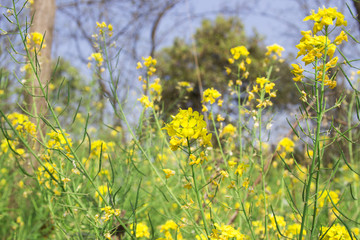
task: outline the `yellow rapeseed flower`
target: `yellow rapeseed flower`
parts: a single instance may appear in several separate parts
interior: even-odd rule
[[[238,59],[242,56],[243,56],[247,57],[249,54],[249,52],[245,46],[236,46],[238,47],[231,48],[230,51],[233,56],[233,57],[236,61]]]
[[[201,146],[212,146],[211,142],[211,138],[212,134],[208,134],[206,127],[206,123],[203,118],[203,115],[199,114],[199,112],[191,110],[193,108],[188,108],[190,109],[184,110],[180,109],[178,114],[176,116],[172,116],[173,120],[164,127],[163,129],[167,130],[168,135],[171,137],[170,144],[173,151],[177,150],[180,145],[187,144],[187,141],[192,139],[196,140],[197,138],[199,141]]]
[[[334,43],[334,44],[339,45],[343,42],[341,41],[346,41],[347,43],[348,39],[347,35],[344,31],[340,31],[342,32],[335,38]]]
[[[203,102],[210,102],[212,104],[214,103],[216,98],[221,97],[221,94],[215,89],[213,88],[209,88],[211,89],[206,89],[203,94],[203,100],[204,98]]]
[[[168,179],[169,177],[170,179],[170,177],[175,175],[175,171],[174,171],[170,169],[162,169],[163,171],[166,175],[165,177]]]
[[[138,99],[137,100],[141,102],[146,108],[152,108],[153,106],[153,102],[150,102],[149,97],[144,95],[142,95],[142,97]]]
[[[333,22],[336,18],[336,22],[335,25],[338,26],[347,26],[347,21],[344,20],[344,16],[341,12],[337,12],[337,8],[336,7],[332,8],[326,8],[324,7],[323,9],[319,8],[317,13],[316,14],[314,10],[311,11],[311,15],[305,17],[303,21],[306,21],[311,20],[315,21],[313,29],[313,32],[316,33],[320,31],[325,27],[323,26],[328,26],[333,25]]]
[[[97,66],[100,66],[98,67],[102,66],[104,60],[102,55],[99,51],[99,53],[92,53],[88,59],[90,61],[94,59],[97,63]]]
[[[266,47],[267,49],[267,51],[265,55],[268,56],[273,53],[277,54],[280,58],[282,53],[285,49],[283,47],[277,44],[274,44]]]
[[[150,238],[149,228],[148,228],[146,224],[139,222],[141,223],[137,223],[136,226],[135,230],[136,238],[142,238],[140,237]],[[134,230],[134,225],[132,224],[130,224],[130,229],[132,229],[131,233],[134,234],[133,228]]]

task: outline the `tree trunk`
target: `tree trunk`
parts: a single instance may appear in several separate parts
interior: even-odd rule
[[[52,73],[51,58],[51,53],[53,37],[53,32],[55,19],[56,5],[55,0],[35,0],[31,7],[31,16],[33,19],[30,29],[30,34],[35,32],[40,33],[44,36],[43,46],[37,56],[32,52],[30,56],[37,69],[35,74],[32,70],[27,73],[27,85],[26,83],[27,90],[24,95],[25,107],[35,118],[32,118],[32,121],[37,127],[38,136],[39,140],[44,140],[45,130],[45,123],[38,117],[46,115],[47,110],[47,106],[44,95],[41,90],[40,85],[44,88],[46,87],[51,78]],[[40,146],[36,141],[34,148],[38,154]],[[36,162],[32,161],[33,166],[37,166]]]

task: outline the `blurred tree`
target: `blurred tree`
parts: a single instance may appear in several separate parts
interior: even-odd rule
[[[202,84],[204,89],[214,87],[222,93],[226,95],[230,78],[226,73],[225,66],[229,66],[228,59],[230,56],[230,48],[242,45],[246,46],[250,53],[249,57],[253,60],[248,69],[250,73],[248,81],[243,83],[244,89],[258,77],[266,76],[267,67],[265,62],[266,56],[265,57],[266,49],[263,43],[263,39],[256,34],[252,37],[247,37],[244,30],[244,27],[239,18],[234,17],[226,18],[220,16],[214,21],[204,20],[201,27],[196,32],[194,36],[196,54],[191,45],[182,39],[176,38],[172,46],[163,49],[155,54],[158,60],[157,73],[162,80],[163,88],[162,98],[165,111],[168,114],[172,113],[180,107],[191,107],[197,111],[201,111],[201,88],[200,84]],[[277,88],[278,92],[275,101],[282,107],[289,103],[294,103],[296,99],[293,98],[291,93],[295,88],[291,80],[292,76],[287,63],[274,62],[275,66],[272,72],[271,78],[276,80]],[[178,83],[183,81],[189,82],[194,86],[194,90],[188,94],[182,93],[178,87]],[[197,57],[199,67],[194,60],[194,53]],[[226,112],[231,113],[231,108],[227,107]],[[199,75],[197,75],[196,68],[199,68]],[[201,83],[198,80],[200,76]]]

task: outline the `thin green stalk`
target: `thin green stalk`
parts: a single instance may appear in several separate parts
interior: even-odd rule
[[[222,147],[219,135],[217,131],[216,124],[214,118],[214,116],[212,108],[211,109],[211,117],[212,115],[211,119],[213,124],[214,130],[215,135],[219,146],[220,152],[227,169],[229,168],[228,163],[224,153]]]
[[[299,239],[302,240],[302,238],[307,220],[308,214],[309,200],[311,193],[311,184],[313,180],[313,175],[316,169],[315,186],[315,191],[313,211],[313,220],[311,225],[311,229],[310,238],[313,236],[315,227],[317,210],[317,204],[318,196],[317,194],[319,185],[321,157],[320,148],[320,139],[321,125],[324,114],[326,108],[324,98],[325,98],[324,93],[325,87],[324,82],[326,74],[326,66],[325,64],[327,55],[328,46],[326,42],[323,58],[322,56],[323,69],[321,69],[322,73],[321,87],[319,90],[319,84],[317,79],[318,73],[318,67],[319,62],[320,61],[316,60],[315,65],[315,83],[316,115],[316,123],[317,123],[315,136],[313,139],[313,143],[314,147],[312,161],[306,184],[304,204],[302,220],[301,227],[299,235]],[[327,36],[327,27],[325,30],[326,34],[324,35]]]
[[[207,239],[209,235],[210,237],[210,231],[208,227],[206,217],[204,211],[203,205],[201,200],[200,197],[199,190],[197,184],[196,173],[195,175],[194,165],[191,166],[192,172],[192,176],[194,184],[194,191],[195,191],[198,204],[198,206],[200,210],[204,225],[207,236]]]

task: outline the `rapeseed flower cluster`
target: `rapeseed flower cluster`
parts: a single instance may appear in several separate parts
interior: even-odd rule
[[[226,125],[222,130],[220,134],[220,138],[221,137],[225,135],[227,135],[234,136],[236,134],[237,128],[230,123]]]
[[[156,68],[157,60],[153,58],[150,56],[146,57],[142,57],[143,61],[142,63],[140,62],[137,63],[137,69],[141,69],[145,66],[147,70],[147,75],[146,77],[140,76],[138,77],[139,81],[142,81],[143,83],[142,87],[146,94],[141,96],[143,97],[136,99],[141,102],[145,108],[153,108],[154,106],[154,101],[160,101],[161,99],[162,90],[162,86],[160,83],[160,78],[155,78],[153,83],[149,84],[150,78],[150,77],[156,73]],[[149,88],[150,90],[150,96],[146,95],[147,89]],[[159,109],[159,105],[155,105],[155,110]]]
[[[242,72],[242,73],[241,77],[244,79],[248,79],[249,73],[246,66],[247,65],[251,64],[251,60],[248,56],[249,52],[245,46],[238,46],[233,48],[232,49],[231,47],[230,52],[232,56],[233,57],[228,59],[229,64],[234,64],[236,59],[237,60],[241,59],[240,63],[237,66],[237,70],[239,76],[240,72]],[[229,76],[232,72],[230,68],[226,67],[225,66],[226,72]],[[236,80],[236,85],[242,85],[242,81],[239,79]],[[233,82],[231,79],[229,82],[229,86],[233,86]]]
[[[258,103],[255,108],[265,108],[268,106],[272,106],[273,104],[270,99],[276,97],[276,91],[272,91],[275,85],[275,83],[271,82],[271,81],[264,77],[259,77],[256,79],[256,83],[251,91],[248,91],[249,96],[248,97],[248,102],[255,98],[255,94],[259,97],[255,99]]]
[[[36,137],[37,133],[36,125],[29,120],[28,116],[15,112],[10,114],[6,117],[9,119],[10,123],[15,130],[19,133],[21,137],[25,139],[30,136],[34,141]],[[14,157],[11,151],[15,151],[17,153],[15,154],[24,155],[25,151],[22,147],[20,143],[17,139],[2,139],[1,141],[0,148],[3,153],[8,153],[10,158]],[[11,134],[9,134],[9,136],[14,136]]]
[[[333,213],[339,214],[339,213],[335,207],[333,206],[338,204],[340,200],[338,193],[340,192],[336,191],[332,191],[324,190],[326,191],[322,191],[318,192],[318,200],[319,208],[322,208],[328,206],[332,207],[330,209],[329,207],[328,215],[330,219],[330,221],[334,221],[336,218],[335,214]]]
[[[212,88],[208,89],[206,89],[203,93],[203,102],[210,102],[210,104],[213,104],[217,98],[221,97],[221,95],[216,89]]]
[[[294,161],[292,155],[294,151],[295,143],[290,138],[286,137],[279,142],[277,147],[276,150],[280,157],[283,162],[284,160],[286,164],[290,166],[293,165]],[[274,161],[272,166],[276,166],[277,164],[278,163]],[[291,157],[286,157],[289,156]]]
[[[267,52],[264,54],[267,56],[269,56],[274,53],[273,58],[275,60],[278,58],[276,57],[281,57],[282,53],[285,49],[281,46],[277,44],[275,44],[265,47],[267,48]]]
[[[109,186],[105,185],[100,185],[95,193],[95,198],[97,198],[100,204],[101,203],[103,202],[103,198],[101,197],[106,197],[107,194],[112,192],[112,190]]]
[[[165,224],[160,226],[160,232],[164,234],[166,236],[164,237],[159,238],[156,240],[170,240],[177,239],[182,240],[183,238],[183,237],[180,231],[180,226],[177,224],[172,220],[168,220]],[[173,235],[172,233],[173,231]]]
[[[163,171],[166,175],[166,178],[170,178],[170,177],[175,175],[175,171],[170,169],[163,169]]]
[[[26,115],[15,112],[8,115],[8,119],[10,120],[12,125],[19,133],[22,137],[27,137],[25,136],[29,135],[33,137],[36,137],[37,131],[36,132],[36,127],[34,123],[32,123]]]
[[[217,98],[221,97],[221,95],[216,89],[212,88],[209,89],[206,89],[203,93],[203,99],[202,104],[203,102],[202,108],[202,112],[207,112],[208,110],[207,106],[203,103],[210,102],[210,104],[214,104]],[[218,101],[218,106],[222,106],[223,101],[224,100],[220,99]],[[220,116],[221,117],[222,116],[218,115],[218,120]]]
[[[73,158],[70,148],[72,145],[72,139],[71,139],[69,134],[67,134],[64,130],[64,134],[61,133],[60,130],[54,131],[55,130],[51,130],[51,132],[47,134],[50,138],[47,143],[46,147],[48,148],[48,153],[50,153],[52,149],[53,150],[59,150],[64,151],[69,158]]]
[[[143,68],[143,64],[147,69],[147,74],[148,76],[152,76],[156,71],[156,68],[157,60],[153,58],[150,56],[146,57],[142,57],[143,63],[139,62],[137,63],[137,67],[135,68],[139,69]],[[141,80],[140,77],[139,80]]]
[[[25,150],[22,148],[18,148],[19,142],[14,140],[12,140],[2,139],[1,141],[0,148],[2,153],[7,154],[11,159],[13,156],[13,155],[11,151],[15,151],[17,154],[21,155],[25,154]]]
[[[148,96],[144,95],[142,95],[142,97],[138,99],[136,99],[146,107],[144,108],[152,108],[154,105],[152,101],[150,101]]]
[[[325,8],[324,6],[322,10],[319,6],[318,12],[316,14],[314,10],[311,11],[311,15],[307,16],[304,20],[305,21],[311,20],[315,21],[313,29],[314,34],[315,34],[320,31],[324,29],[323,28],[328,26],[333,25],[333,22],[336,18],[335,26],[347,26],[347,21],[344,20],[344,16],[341,12],[337,12],[337,8],[336,7],[332,8]]]
[[[241,56],[245,56],[246,58],[249,54],[249,52],[245,46],[236,46],[238,47],[231,48],[230,51],[232,55],[234,60],[238,60]],[[231,62],[231,61],[232,60],[228,61]]]
[[[42,34],[38,32],[31,32],[33,33],[29,33],[26,38],[26,48],[27,48],[29,52],[35,53],[40,56],[41,54],[41,49],[46,48],[45,40],[44,39],[43,34]]]
[[[313,30],[305,31],[300,32],[303,36],[296,48],[300,49],[296,57],[303,56],[302,60],[306,65],[315,63],[315,62],[324,58],[320,63],[319,66],[314,66],[317,72],[315,73],[317,81],[324,81],[324,85],[329,87],[331,89],[335,88],[337,84],[334,78],[334,76],[330,77],[325,73],[330,69],[336,67],[338,61],[338,57],[334,57],[334,54],[338,45],[342,44],[343,41],[349,41],[346,34],[343,30],[332,42],[328,35],[328,27],[334,24],[335,19],[335,27],[344,26],[348,25],[344,19],[344,15],[336,10],[336,8],[323,8],[323,9],[319,8],[318,12],[312,11],[311,15],[307,16],[304,21],[312,20],[315,21]],[[304,77],[303,73],[304,71],[300,64],[292,64],[292,72],[294,76],[293,80],[297,82],[302,80]],[[325,30],[325,35],[316,35],[320,31]],[[328,57],[330,61],[326,62],[324,57]]]
[[[150,238],[150,236],[149,229],[147,225],[141,222],[136,224],[136,228],[134,229],[134,225],[135,224],[130,224],[130,229],[132,229],[131,233],[134,234],[134,231],[132,230],[135,230],[136,239],[137,238],[142,238],[140,237]]]
[[[91,146],[90,154],[89,158],[94,158],[99,159],[100,157],[101,152],[105,159],[109,159],[109,155],[105,152],[108,150],[113,150],[113,148],[115,144],[114,142],[106,142],[102,140],[97,140],[93,142],[92,141]]]
[[[110,221],[112,216],[120,216],[120,210],[118,209],[114,209],[110,206],[105,206],[104,208],[100,208],[102,209],[100,210],[104,212],[104,216],[101,218],[105,221],[104,222]]]
[[[40,185],[44,185],[47,189],[53,191],[55,195],[61,195],[61,193],[59,190],[58,186],[60,178],[59,174],[55,167],[57,167],[55,163],[46,162],[45,161],[44,166],[39,167],[36,173],[37,177],[37,179]]]
[[[97,22],[96,23],[96,28],[99,29],[99,34],[102,36],[105,32],[106,30],[110,38],[113,34],[113,28],[112,24],[108,24],[108,25],[104,22],[101,23]]]
[[[198,140],[201,146],[205,147],[208,146],[212,146],[211,142],[211,138],[212,134],[207,131],[206,127],[206,123],[203,118],[203,116],[196,111],[194,111],[190,108],[186,110],[180,109],[178,114],[176,116],[172,116],[173,120],[168,124],[163,129],[167,130],[168,135],[171,137],[170,144],[173,151],[177,150],[180,146],[187,146],[191,144],[194,140]]]
[[[192,83],[184,81],[181,81],[177,83],[179,88],[182,89],[180,88],[185,88],[187,92],[192,92],[194,89],[192,85]]]
[[[355,235],[351,236],[350,236],[348,231],[345,226],[341,226],[340,224],[334,224],[333,226],[329,227],[321,227],[320,231],[322,233],[320,238],[326,240],[347,240],[356,239],[353,237],[357,237]],[[356,231],[355,227],[354,229],[351,229],[355,232]]]
[[[240,240],[244,240],[248,239],[246,235],[242,234],[239,230],[233,228],[232,226],[223,224],[220,225],[217,223],[214,224],[215,229],[213,229],[211,234],[210,237],[211,240],[228,240],[233,239]],[[197,239],[207,239],[205,238],[201,238],[197,237]]]
[[[93,34],[92,36],[94,39],[94,43],[93,45],[96,50],[97,48],[97,52],[92,53],[88,58],[89,62],[88,64],[88,68],[92,67],[91,66],[91,62],[93,59],[96,63],[97,67],[101,68],[100,69],[100,72],[102,72],[106,69],[100,67],[103,65],[104,59],[103,54],[98,41],[98,37],[100,34],[100,39],[101,41],[105,41],[105,34],[107,31],[108,36],[111,37],[113,33],[113,26],[110,24],[107,25],[105,22],[99,23],[100,22],[96,22],[96,28],[99,29],[99,35],[97,34]]]
[[[98,53],[92,53],[88,59],[90,61],[95,60],[95,63],[96,61],[98,67],[101,67],[103,65],[104,59],[101,52],[96,52]]]
[[[52,160],[52,153],[56,153],[56,152],[60,151],[68,157],[68,158],[73,159],[73,156],[70,149],[72,145],[72,140],[69,135],[64,130],[64,134],[61,133],[60,130],[53,130],[47,134],[50,137],[46,144],[47,149],[47,153],[41,156],[42,160],[44,160],[43,166],[39,167],[37,171],[36,170],[37,178],[40,185],[44,184],[46,188],[53,191],[56,195],[60,195],[61,193],[59,186],[59,183],[62,182],[62,186],[65,188],[67,183],[71,181],[71,179],[66,177],[62,177],[58,171],[57,166]],[[76,167],[74,173],[78,175],[79,171]]]

